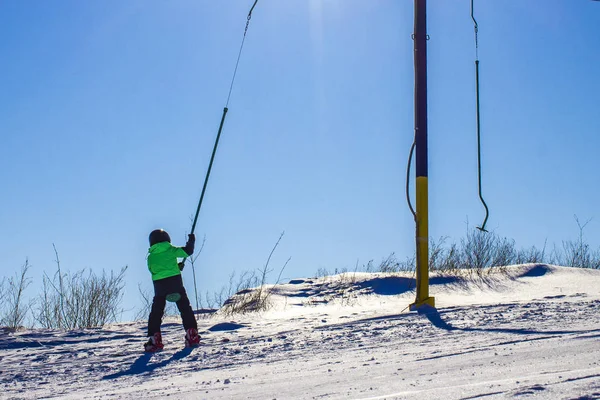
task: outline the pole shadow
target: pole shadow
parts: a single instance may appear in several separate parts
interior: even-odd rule
[[[487,332],[504,333],[524,335],[558,335],[594,332],[598,330],[589,330],[585,331],[575,330],[553,330],[547,331],[528,329],[495,328],[481,328],[469,327],[463,328],[454,326],[444,320],[438,310],[434,307],[423,305],[417,310],[418,314],[426,317],[435,327],[449,331],[480,332]]]

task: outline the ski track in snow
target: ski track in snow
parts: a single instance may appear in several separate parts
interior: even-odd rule
[[[388,278],[366,274],[357,275],[343,286],[336,284],[335,278],[302,280],[278,287],[273,310],[264,313],[236,316],[234,321],[220,316],[199,319],[202,346],[193,350],[183,348],[183,330],[177,318],[165,320],[162,327],[165,351],[152,355],[142,353],[146,326],[144,322],[115,324],[105,328],[66,332],[35,330],[0,334],[0,399],[70,398],[123,399],[155,398],[214,399],[519,399],[533,398],[583,400],[600,398],[600,271],[584,271],[558,267],[536,270],[539,266],[511,267],[511,278],[497,278],[487,281],[441,279],[435,294],[438,308],[417,313],[403,310],[415,297],[411,290],[403,290],[399,279],[409,286],[410,278]],[[497,300],[495,295],[513,301]]]

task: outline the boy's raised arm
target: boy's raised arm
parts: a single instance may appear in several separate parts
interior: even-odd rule
[[[189,257],[190,256],[193,254],[195,245],[195,235],[193,234],[189,234],[188,236],[188,240],[185,246],[181,248],[186,252],[186,253]]]

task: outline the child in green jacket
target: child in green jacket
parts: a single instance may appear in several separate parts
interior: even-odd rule
[[[194,234],[188,235],[188,241],[184,247],[176,247],[172,245],[169,234],[161,229],[151,231],[149,238],[150,246],[147,259],[148,268],[152,276],[154,288],[154,297],[148,323],[148,341],[145,345],[145,352],[155,352],[163,349],[162,338],[160,328],[167,300],[175,301],[182,318],[183,326],[185,330],[185,342],[187,347],[197,346],[200,340],[197,330],[197,323],[183,284],[181,273],[184,263],[178,263],[178,258],[187,258],[193,254],[195,242]]]

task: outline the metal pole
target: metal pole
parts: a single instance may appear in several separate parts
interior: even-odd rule
[[[416,149],[416,214],[417,218],[416,225],[416,271],[417,275],[416,296],[415,302],[409,306],[412,311],[424,305],[434,306],[434,298],[429,296],[428,233],[428,178],[427,123],[427,51],[426,0],[415,0],[414,5],[415,14],[413,39],[414,44],[415,94],[415,127]]]
[[[213,148],[208,168],[206,174],[200,198],[198,204],[197,208],[190,233],[194,233],[203,201],[213,164],[220,138],[226,116],[228,111],[226,106],[223,111],[223,112],[218,131]],[[199,309],[197,287],[195,270],[194,263],[192,263],[192,268],[194,285],[194,289],[196,301],[196,309]],[[187,257],[181,262],[186,263]]]
[[[209,164],[206,174],[200,198],[195,215],[190,233],[194,233],[200,211],[206,190],[212,167],[219,142],[226,115],[229,109],[226,106],[223,111],[222,117],[214,145]]]

